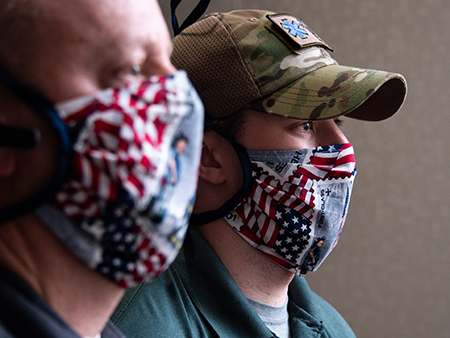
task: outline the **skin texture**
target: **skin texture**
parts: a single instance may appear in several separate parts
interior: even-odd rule
[[[15,0],[0,4],[0,19],[3,36],[0,43],[0,64],[19,81],[34,88],[56,103],[97,92],[102,89],[122,85],[133,76],[143,77],[169,74],[175,71],[169,60],[171,47],[169,34],[156,0],[38,0],[31,2],[27,0]],[[109,317],[125,291],[89,269],[61,244],[39,219],[32,214],[28,214],[0,225],[0,263],[13,271],[23,279],[56,310],[80,336],[94,336],[101,332]],[[0,111],[0,122],[18,126],[33,127],[40,131],[42,138],[38,146],[30,150],[22,150],[0,147],[0,208],[23,199],[45,186],[54,175],[57,152],[57,139],[51,126],[12,95],[4,86],[0,86],[0,97],[2,104]],[[140,65],[141,74],[136,75],[133,65]]]
[[[294,275],[267,258],[243,240],[230,226],[225,220],[220,219],[210,223],[198,226],[198,230],[209,242],[221,259],[245,296],[259,302],[275,306],[281,306],[286,300],[288,287]],[[272,115],[251,110],[243,111],[245,115],[243,128],[243,132],[236,133],[236,141],[250,150],[279,150],[300,149],[335,144],[348,143],[347,139],[333,119],[313,122],[298,120]],[[197,197],[194,213],[216,209],[232,196],[242,185],[242,173],[239,161],[235,152],[227,140],[212,131],[205,132],[200,169]]]

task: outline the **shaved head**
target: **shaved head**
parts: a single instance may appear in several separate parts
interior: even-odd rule
[[[137,64],[142,64],[149,75],[165,74],[174,70],[170,63],[170,37],[158,4],[156,0],[8,0],[0,2],[0,65],[7,70],[19,81],[33,87],[57,102],[92,93],[101,89],[121,84],[115,78],[122,69]]]

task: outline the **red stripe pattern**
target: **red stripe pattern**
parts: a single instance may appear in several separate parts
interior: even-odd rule
[[[184,73],[186,84],[180,85],[179,78],[155,76],[144,82],[134,82],[118,89],[108,89],[91,96],[73,100],[58,107],[62,118],[69,128],[74,128],[81,123],[82,127],[74,144],[73,173],[55,197],[55,204],[99,244],[96,248],[98,260],[88,263],[95,269],[124,287],[129,287],[152,279],[165,269],[178,251],[184,236],[189,216],[187,211],[181,224],[171,225],[173,229],[166,228],[162,235],[159,228],[149,220],[149,209],[163,188],[173,141],[180,127],[197,106],[192,96],[193,90]],[[194,196],[196,182],[192,182],[192,189],[187,189],[186,196]],[[201,110],[196,109],[198,124],[201,129]],[[198,161],[189,164],[196,167]]]
[[[262,163],[252,159],[253,167],[254,184],[251,192],[235,209],[234,214],[228,215],[227,220],[240,234],[245,240],[268,257],[284,267],[296,273],[313,241],[314,224],[311,222],[318,212],[317,197],[315,189],[317,181],[329,181],[346,179],[354,176],[356,172],[355,160],[352,144],[345,144],[299,150],[306,154],[305,159],[302,163],[278,163],[281,168],[290,167],[288,175],[285,180],[273,170],[274,164],[269,167]]]

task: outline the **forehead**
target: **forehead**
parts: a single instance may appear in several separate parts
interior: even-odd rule
[[[265,128],[270,129],[271,127],[284,126],[290,123],[302,121],[304,120],[300,120],[268,113],[254,110],[252,109],[244,109],[242,112],[243,118],[245,122],[245,127],[247,128],[251,126],[255,128]]]
[[[305,121],[269,114],[249,109],[243,111],[244,117],[244,123],[242,127],[242,132],[236,135],[236,140],[245,147],[252,150],[270,150],[293,149],[297,149],[308,148],[309,146],[304,143],[304,139],[300,138],[297,134],[293,132],[292,125],[301,123]]]
[[[118,45],[131,45],[137,43],[143,43],[147,45],[151,42],[157,42],[156,38],[159,34],[163,34],[160,38],[164,38],[165,25],[162,21],[158,4],[155,0],[83,0],[79,1],[71,0],[64,0],[73,6],[73,10],[69,10],[65,7],[59,9],[62,13],[55,13],[60,19],[60,23],[66,26],[70,23],[71,30],[64,32],[68,35],[72,35],[72,37],[93,45],[100,45],[107,44],[111,47]]]

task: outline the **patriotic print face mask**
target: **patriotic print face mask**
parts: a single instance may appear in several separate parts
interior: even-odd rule
[[[149,80],[132,82],[121,88],[104,90],[92,96],[80,98],[56,105],[56,111],[72,136],[71,171],[51,201],[38,208],[35,212],[71,250],[91,268],[123,287],[130,287],[153,279],[168,267],[177,255],[185,235],[195,196],[203,123],[203,108],[200,100],[184,72],[178,72],[174,75],[165,77],[153,76]]]
[[[297,150],[265,151],[247,150],[252,164],[253,187],[250,193],[225,219],[246,241],[269,258],[295,274],[302,276],[309,271],[315,271],[336,245],[346,218],[353,182],[356,172],[355,160],[352,144],[348,144],[326,146],[314,148]]]

